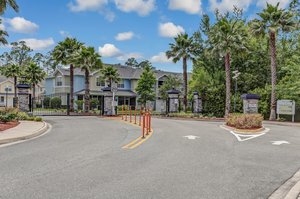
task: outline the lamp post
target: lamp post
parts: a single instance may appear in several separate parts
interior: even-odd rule
[[[232,72],[234,73],[233,79],[235,80],[235,88],[234,103],[234,112],[236,112],[236,105],[237,91],[238,89],[237,80],[241,73],[237,70],[236,70]]]

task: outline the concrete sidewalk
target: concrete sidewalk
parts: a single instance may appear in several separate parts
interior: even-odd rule
[[[15,127],[4,131],[0,133],[0,145],[18,141],[23,140],[29,139],[40,135],[48,130],[49,126],[47,123],[43,122],[24,121],[20,121],[20,123],[19,125]]]

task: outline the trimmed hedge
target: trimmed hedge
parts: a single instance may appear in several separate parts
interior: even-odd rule
[[[4,123],[10,122],[16,119],[16,114],[12,113],[7,113],[9,114],[1,115],[0,116],[0,121]]]
[[[238,114],[234,113],[236,114],[229,114],[226,118],[226,125],[240,129],[255,129],[260,128],[262,127],[263,117],[261,114]]]

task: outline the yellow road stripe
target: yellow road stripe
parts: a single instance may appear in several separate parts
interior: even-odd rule
[[[133,149],[139,146],[151,137],[153,133],[153,131],[151,131],[148,136],[147,136],[143,139],[141,139],[141,141],[135,144],[130,147],[129,148],[129,149]]]
[[[142,138],[142,136],[139,137],[128,144],[125,145],[121,148],[124,149],[133,149],[139,146],[151,137],[153,133],[154,132],[152,128],[151,127],[149,134],[150,135],[145,135],[145,138]],[[121,119],[117,118],[108,118],[110,117],[106,118],[109,119],[121,122],[135,126],[141,127],[138,124],[130,123],[130,121],[125,121]]]

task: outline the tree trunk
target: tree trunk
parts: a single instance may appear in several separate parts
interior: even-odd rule
[[[74,67],[72,63],[70,66],[70,112],[74,112]]]
[[[275,32],[270,32],[270,41],[271,59],[271,82],[272,86],[271,99],[271,105],[270,120],[276,120],[276,85],[277,77],[276,72],[277,68],[276,63],[276,37]]]
[[[88,87],[90,87],[89,83],[90,85],[89,78],[89,71],[87,68],[85,71],[85,107],[84,109],[86,113],[88,113],[90,109],[90,88]]]
[[[183,59],[183,82],[184,80],[183,84],[184,83],[183,87],[184,85],[184,93],[183,100],[184,108],[184,112],[187,112],[187,59],[185,56]]]
[[[14,96],[16,99],[17,95],[17,76],[15,76],[14,79]]]
[[[230,54],[228,51],[225,56],[225,64],[226,80],[226,94],[225,111],[225,118],[230,113],[231,99],[231,78],[230,71],[231,73],[230,68]]]

